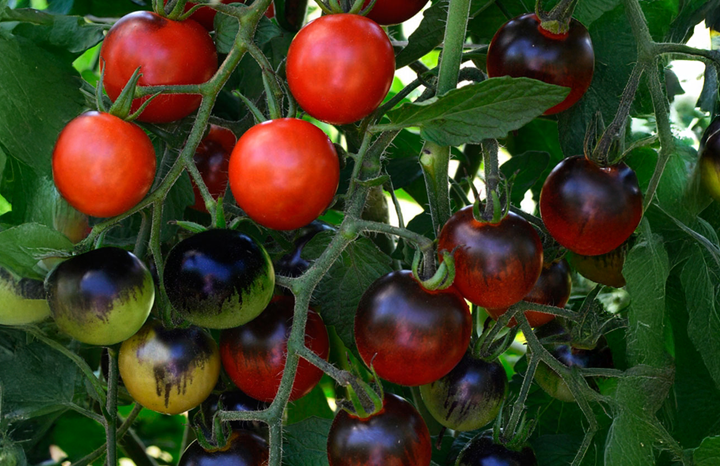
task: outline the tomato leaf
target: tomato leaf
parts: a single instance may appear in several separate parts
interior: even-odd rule
[[[21,9],[17,10],[7,10],[4,15],[7,20],[20,21],[21,23],[13,29],[13,34],[28,38],[41,47],[69,52],[72,59],[100,42],[104,36],[103,32],[105,28],[101,24],[91,23],[79,16],[71,16],[55,15],[31,9]]]
[[[327,399],[320,384],[318,384],[306,395],[297,400],[293,401],[288,404],[286,425],[296,424],[314,416],[319,418],[328,419],[333,419],[334,415],[328,404]],[[323,377],[329,377],[325,375]]]
[[[391,259],[383,253],[367,238],[361,237],[346,248],[317,286],[313,294],[313,302],[317,307],[326,325],[334,326],[344,345],[348,348],[355,348],[354,335],[353,329],[356,310],[361,297],[367,288],[378,278],[392,271],[390,265]],[[317,235],[303,248],[302,257],[309,260],[315,259],[320,256],[330,242],[333,235],[329,232],[324,232]]]
[[[396,68],[399,69],[421,58],[442,43],[444,35],[447,16],[448,0],[441,0],[434,3],[423,12],[423,18],[420,24],[408,39],[408,45],[403,48],[396,56]]]
[[[720,436],[715,436],[713,437],[709,437],[703,440],[702,444],[693,451],[693,461],[695,466],[712,466],[720,463]]]
[[[327,438],[332,421],[328,419],[312,417],[303,421],[284,427],[285,442],[283,446],[283,465],[288,466],[321,466],[328,465],[327,448]]]
[[[16,38],[3,33],[0,38],[0,121],[4,122],[0,127],[0,151],[32,168],[39,175],[51,175],[51,157],[56,138],[66,123],[82,111],[84,100],[79,90],[80,80],[70,64],[59,59],[54,55],[38,47],[25,38]]]
[[[499,77],[453,90],[438,98],[433,98],[418,104],[405,104],[387,114],[391,121],[391,124],[375,126],[377,130],[389,130],[410,127],[420,127],[422,137],[440,145],[460,145],[466,143],[480,143],[483,139],[504,137],[508,132],[519,128],[563,100],[570,89],[544,83],[540,81],[526,78]]]
[[[71,241],[64,235],[46,226],[34,223],[28,223],[0,232],[0,266],[7,268],[19,276],[43,280],[47,271],[37,263],[44,256],[56,254],[61,255],[74,247]]]
[[[511,201],[514,205],[519,205],[528,189],[532,188],[538,181],[548,165],[551,156],[546,152],[540,151],[529,151],[522,154],[514,156],[499,168],[507,180],[514,177],[514,181],[512,186]]]

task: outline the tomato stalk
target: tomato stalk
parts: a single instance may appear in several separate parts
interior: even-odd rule
[[[117,429],[116,438],[118,442],[122,441],[128,431],[143,408],[141,405],[136,403],[126,419],[122,421],[122,425]],[[73,466],[85,466],[91,464],[105,453],[107,444],[103,444],[95,450],[73,464]]]
[[[484,163],[485,186],[486,196],[484,215],[485,220],[499,221],[495,214],[496,208],[501,206],[495,206],[495,200],[493,194],[497,191],[499,180],[498,147],[497,139],[488,139],[482,142],[482,148]]]
[[[113,466],[117,465],[117,421],[118,417],[117,406],[118,376],[118,353],[116,348],[112,347],[107,347],[107,354],[109,363],[108,368],[107,415],[105,425],[107,444],[107,448],[106,465]]]

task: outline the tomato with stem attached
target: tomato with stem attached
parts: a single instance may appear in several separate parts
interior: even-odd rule
[[[85,214],[97,217],[112,217],[128,211],[144,198],[152,186],[156,170],[156,160],[155,151],[149,137],[138,126],[110,114],[91,111],[78,116],[68,123],[60,134],[54,148],[52,159],[53,180],[58,190],[71,206]]]
[[[275,397],[279,388],[287,356],[287,341],[292,330],[294,299],[288,296],[276,296],[262,313],[252,321],[236,328],[224,330],[221,334],[220,345],[223,366],[231,379],[243,392],[260,401],[271,402]],[[305,346],[326,361],[329,354],[329,337],[321,317],[314,310],[309,310],[305,332]],[[317,385],[324,372],[306,360],[300,359],[290,397],[290,401],[298,399],[310,392]]]
[[[323,131],[311,123],[299,119],[285,118],[265,122],[254,126],[241,136],[231,155],[229,170],[229,179],[232,192],[238,204],[249,217],[261,225],[276,230],[292,230],[300,228],[315,220],[331,203],[338,187],[340,174],[339,161],[334,145]]]
[[[468,306],[457,291],[452,288],[434,291],[427,290],[415,279],[410,271],[398,271],[386,275],[378,279],[365,291],[359,303],[354,324],[354,334],[359,354],[368,367],[372,366],[380,377],[393,383],[410,386],[424,385],[443,377],[461,360],[469,344],[472,324]]]
[[[385,393],[382,410],[364,419],[343,410],[339,410],[334,419],[329,432],[327,442],[327,453],[330,466],[428,466],[431,460],[432,450],[430,435],[424,420],[411,404],[394,394]]]
[[[582,156],[575,156],[564,159],[551,172],[545,181],[541,191],[539,206],[542,219],[548,231],[557,242],[574,253],[590,256],[605,254],[617,248],[628,239],[638,226],[643,214],[642,198],[636,173],[623,162],[607,167],[602,167]]]
[[[202,448],[196,440],[191,443],[183,453],[177,466],[260,466],[267,465],[269,454],[269,449],[266,441],[255,433],[245,430],[233,430],[224,447],[209,451]]]
[[[506,308],[520,301],[533,287],[540,275],[543,263],[543,251],[540,237],[532,226],[519,216],[511,212],[497,223],[481,222],[474,219],[472,206],[467,206],[454,214],[442,228],[438,241],[438,251],[454,252],[456,274],[454,285],[467,300],[479,306],[492,309]]]
[[[382,102],[389,90],[394,77],[395,59],[393,48],[387,34],[377,23],[365,17],[351,14],[333,14],[318,18],[302,28],[292,41],[287,55],[286,72],[288,84],[291,92],[302,109],[318,120],[337,125],[353,123],[371,114]]]
[[[118,97],[132,75],[139,66],[141,74],[137,86],[182,85],[201,84],[207,82],[219,68],[215,46],[207,31],[194,21],[177,22],[147,11],[137,11],[124,16],[111,27],[103,42],[100,53],[100,62],[105,90],[113,101]],[[189,115],[200,107],[202,96],[197,94],[167,94],[156,97],[142,112],[137,120],[153,123],[165,123],[175,121]],[[144,97],[133,100],[132,111],[136,111],[149,97]]]
[[[236,142],[236,138],[233,132],[226,128],[211,124],[208,132],[196,149],[193,159],[211,196],[216,200],[225,193],[228,182],[228,170],[230,155],[234,148]],[[191,178],[195,199],[195,203],[190,207],[201,212],[208,212],[199,189]]]
[[[543,28],[537,15],[533,13],[526,13],[507,22],[497,31],[490,44],[487,55],[487,71],[489,77],[509,76],[514,77],[526,77],[540,80],[547,83],[571,88],[570,93],[562,102],[545,111],[546,115],[554,114],[565,110],[573,105],[585,94],[591,83],[594,71],[594,52],[590,35],[585,27],[575,19],[570,20],[568,33],[562,34],[555,34]]]

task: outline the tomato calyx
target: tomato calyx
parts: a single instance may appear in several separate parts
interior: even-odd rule
[[[358,377],[350,380],[347,386],[349,400],[344,402],[339,402],[339,407],[350,414],[361,419],[366,419],[377,414],[382,411],[383,407],[384,391],[380,380],[371,364],[370,370],[376,383],[374,388],[369,384]]]
[[[365,0],[355,0],[349,5],[345,2],[340,2],[337,0],[316,0],[316,3],[325,14],[341,14],[346,13],[364,16],[370,11],[376,2],[376,0],[372,0],[364,9],[363,6]]]
[[[567,37],[568,32],[570,28],[570,22],[578,0],[562,0],[548,12],[542,9],[541,0],[536,0],[535,13],[540,21],[539,32],[551,39],[562,40]]]
[[[453,284],[455,277],[455,267],[453,254],[456,248],[452,251],[442,251],[442,260],[439,266],[435,272],[430,278],[423,280],[421,277],[423,272],[427,272],[427,270],[420,271],[421,257],[432,252],[421,253],[419,250],[415,253],[412,266],[412,274],[414,279],[418,281],[425,290],[430,291],[443,290],[449,288]]]
[[[101,112],[107,113],[129,122],[135,120],[152,101],[162,93],[160,92],[156,93],[149,97],[134,113],[130,113],[133,100],[138,81],[142,75],[139,66],[132,75],[118,97],[109,109],[106,108],[102,91],[103,85],[104,69],[101,75],[99,81],[96,87],[96,99],[97,105]]]

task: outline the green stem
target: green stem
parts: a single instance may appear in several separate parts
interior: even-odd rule
[[[119,440],[123,438],[130,428],[132,424],[139,414],[143,407],[139,404],[135,404],[132,411],[117,430],[116,439]],[[71,465],[74,466],[86,466],[92,463],[103,455],[106,451],[106,445],[104,444],[95,450]]]
[[[665,168],[674,151],[675,146],[671,128],[667,105],[667,100],[663,92],[659,76],[658,71],[654,70],[649,75],[649,86],[655,113],[658,132],[661,145],[655,169],[645,194],[643,209],[645,212],[651,204],[656,191]]]
[[[470,11],[471,0],[450,0],[448,11],[447,23],[445,31],[443,51],[440,59],[437,90],[437,97],[441,96],[456,87],[461,63],[463,46],[465,40],[467,24]]]
[[[263,77],[263,81],[266,88],[266,94],[269,114],[271,119],[277,119],[282,117],[282,107],[281,103],[284,95],[272,66],[267,58],[255,44],[251,41],[245,44],[249,54],[253,57],[260,67]]]
[[[354,226],[357,230],[361,230],[369,232],[382,233],[388,234],[400,237],[410,241],[416,244],[422,252],[427,252],[432,250],[433,246],[433,241],[424,236],[406,229],[397,227],[384,223],[358,219],[353,221]]]
[[[305,346],[303,346],[298,350],[297,354],[301,357],[320,369],[325,373],[332,378],[339,384],[343,386],[350,384],[354,376],[349,372],[339,369],[313,352]]]
[[[118,420],[117,405],[118,371],[117,349],[112,347],[108,347],[107,351],[109,363],[108,374],[107,414],[105,421],[107,452],[107,466],[117,466],[117,418]]]
[[[517,399],[514,403],[510,419],[504,430],[505,439],[509,441],[516,432],[517,427],[525,410],[525,405],[539,361],[539,359],[532,351],[528,351],[527,356],[528,366],[523,377],[523,381],[520,392]]]
[[[486,199],[486,203],[484,213],[484,219],[488,221],[494,218],[494,214],[495,208],[492,193],[497,192],[499,180],[498,145],[497,140],[493,139],[487,139],[482,142],[484,158],[484,167]]]
[[[194,161],[185,161],[185,167],[200,192],[206,207],[211,216],[211,225],[217,225],[217,203],[209,191],[206,184]]]

